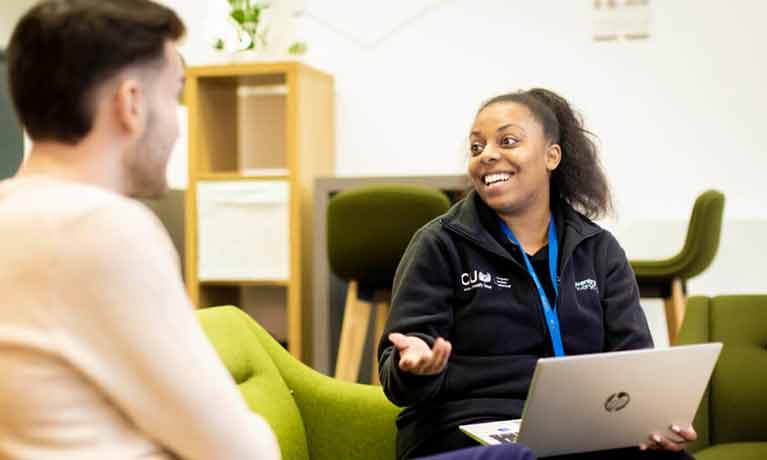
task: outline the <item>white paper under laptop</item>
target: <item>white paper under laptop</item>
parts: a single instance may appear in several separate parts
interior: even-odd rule
[[[558,358],[543,358],[538,361],[521,419],[459,426],[462,431],[482,444],[494,444],[519,442],[530,448],[539,457],[637,446],[647,440],[648,435],[655,432],[678,438],[669,428],[671,424],[687,427],[693,419],[722,347],[721,342],[667,348],[580,355]]]

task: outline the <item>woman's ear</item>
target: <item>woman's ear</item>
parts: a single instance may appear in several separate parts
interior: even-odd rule
[[[557,168],[560,163],[562,158],[562,154],[561,147],[557,144],[552,144],[547,148],[545,162],[546,160],[546,167],[549,172],[553,171]]]

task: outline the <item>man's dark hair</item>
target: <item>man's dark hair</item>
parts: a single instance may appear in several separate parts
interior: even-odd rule
[[[10,88],[15,107],[22,124],[33,140],[53,140],[75,145],[91,131],[95,109],[93,93],[96,88],[128,66],[156,61],[164,62],[165,42],[181,39],[185,32],[184,24],[172,10],[149,0],[46,0],[37,4],[22,17],[13,32],[7,52]]]

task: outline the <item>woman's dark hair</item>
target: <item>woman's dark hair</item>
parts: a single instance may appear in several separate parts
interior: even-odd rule
[[[598,156],[598,150],[593,140],[594,134],[584,129],[581,117],[564,98],[553,92],[542,88],[534,88],[529,90],[499,95],[483,103],[479,112],[489,106],[497,103],[512,102],[525,105],[536,119],[542,124],[545,137],[551,142],[559,145],[562,152],[562,158],[558,167],[552,172],[550,184],[552,200],[563,200],[588,217],[593,219],[601,217],[612,212],[612,201],[610,189]]]
[[[33,140],[54,140],[74,144],[87,135],[92,127],[94,107],[93,90],[126,67],[137,64],[164,63],[165,42],[178,40],[186,32],[183,23],[173,11],[166,7],[149,0],[45,0],[35,5],[20,19],[13,32],[7,53],[10,88],[15,107],[23,126]]]

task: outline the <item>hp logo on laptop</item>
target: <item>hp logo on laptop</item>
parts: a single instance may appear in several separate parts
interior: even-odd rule
[[[619,392],[613,394],[608,397],[604,405],[605,410],[610,413],[619,411],[626,407],[629,403],[631,399],[629,394],[625,392]]]

